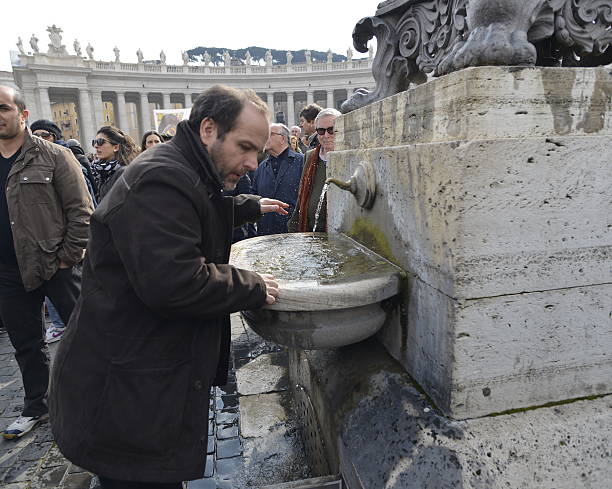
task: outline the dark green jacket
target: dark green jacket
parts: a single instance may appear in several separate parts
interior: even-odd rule
[[[69,264],[75,264],[82,260],[87,243],[90,216],[93,211],[93,206],[80,165],[70,150],[32,135],[27,128],[21,153],[13,165],[7,179],[6,196],[17,260],[24,285],[27,291],[37,288],[56,273],[60,260]]]

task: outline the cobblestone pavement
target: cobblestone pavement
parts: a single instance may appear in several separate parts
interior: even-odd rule
[[[214,391],[209,412],[209,431],[205,479],[188,482],[188,489],[231,489],[233,475],[242,464],[242,444],[239,434],[239,422],[238,399],[235,370],[260,354],[279,350],[276,346],[265,342],[244,325],[239,315],[232,315],[232,335],[233,339],[232,366],[228,384]],[[91,474],[69,462],[61,454],[53,441],[49,423],[45,421],[18,440],[5,440],[0,437],[0,486],[4,489],[88,489],[95,484]],[[23,407],[23,386],[20,374],[7,333],[0,329],[0,425],[2,429],[18,417]],[[59,343],[48,345],[52,358]]]

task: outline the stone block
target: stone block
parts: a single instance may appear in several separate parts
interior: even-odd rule
[[[347,114],[336,121],[336,150],[343,150],[402,146],[408,144],[468,140],[543,137],[563,135],[612,135],[612,70],[608,67],[586,68],[499,67],[483,66],[458,71],[423,84]]]
[[[328,164],[328,176],[347,181],[361,160],[373,161],[377,179],[377,198],[371,210],[359,208],[350,194],[332,186],[328,194],[328,228],[350,236],[403,268],[407,273],[397,310],[379,334],[381,341],[448,416],[463,418],[612,392],[612,323],[612,203],[609,189],[612,182],[612,75],[609,68],[571,69],[486,67],[469,69],[442,77],[341,117],[337,123],[339,143]]]
[[[350,489],[415,487],[427,489],[504,489],[508,488],[541,489],[574,489],[578,488],[607,489],[612,478],[612,466],[609,462],[612,453],[609,441],[612,436],[612,396],[608,395],[589,400],[577,401],[507,414],[455,421],[443,416],[416,387],[408,375],[400,371],[395,361],[373,339],[335,351],[296,352],[300,368],[290,370],[299,376],[291,380],[307,386],[321,424],[321,429],[332,441],[326,445],[328,459],[337,461],[332,470],[340,472]]]
[[[244,395],[261,394],[269,392],[276,392],[286,390],[288,386],[287,371],[287,357],[286,353],[272,353],[259,356],[236,371],[240,395]]]

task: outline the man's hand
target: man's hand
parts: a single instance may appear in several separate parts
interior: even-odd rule
[[[273,212],[283,215],[287,215],[288,213],[285,209],[289,207],[289,204],[283,202],[275,199],[265,198],[261,198],[259,201],[260,206],[260,210],[262,214]]]
[[[266,304],[270,305],[275,303],[279,293],[278,283],[275,280],[273,275],[269,274],[259,274],[262,278],[266,286],[266,301],[265,299]]]

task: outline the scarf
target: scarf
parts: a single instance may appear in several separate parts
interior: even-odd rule
[[[91,166],[95,173],[98,188],[109,180],[115,172],[121,165],[117,160],[112,160],[108,161],[102,160],[95,160]]]
[[[306,169],[305,169],[298,196],[297,206],[299,213],[298,232],[306,232],[311,231],[308,226],[308,207],[314,183],[314,179],[318,164],[321,148],[320,143],[311,154],[306,164]]]

